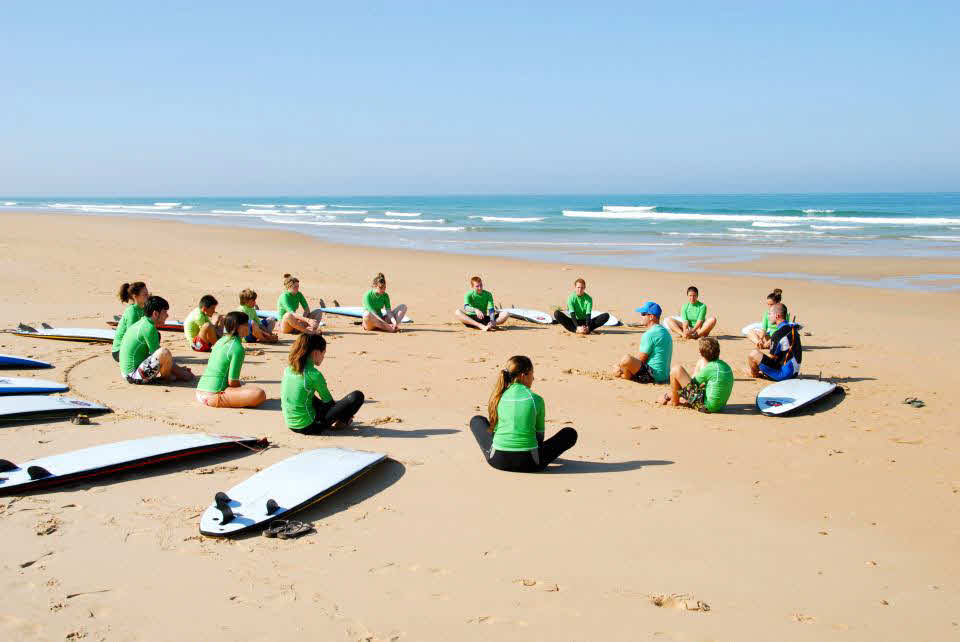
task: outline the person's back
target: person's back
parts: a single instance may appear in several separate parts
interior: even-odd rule
[[[655,324],[644,333],[641,340],[640,351],[648,355],[647,363],[657,383],[663,383],[669,381],[669,376],[672,357],[673,341],[669,331],[660,324]]]
[[[123,338],[128,330],[137,322],[144,317],[144,309],[135,303],[132,303],[128,305],[116,327],[115,338],[112,347],[113,352],[119,351],[122,344]]]
[[[707,363],[692,379],[699,384],[705,384],[704,406],[707,411],[713,413],[722,411],[726,405],[731,395],[734,383],[734,374],[729,365],[720,358]]]
[[[199,333],[201,328],[210,321],[209,317],[205,314],[202,309],[198,306],[190,312],[184,321],[184,334],[188,343],[192,344]]]
[[[799,370],[799,366],[802,362],[802,344],[798,325],[790,322],[782,322],[771,335],[771,354],[777,361],[782,368],[793,367],[795,375]]]
[[[219,392],[226,389],[230,380],[236,381],[240,380],[240,374],[245,355],[241,341],[238,337],[228,334],[220,338],[213,347],[205,370],[198,383],[197,390],[209,392]]]
[[[310,359],[306,359],[302,373],[295,372],[292,366],[287,366],[284,372],[281,385],[281,407],[287,427],[293,430],[301,430],[311,425],[316,420],[316,413],[313,402],[315,392],[320,391],[322,401],[328,401],[332,399],[323,376]]]
[[[159,333],[149,317],[143,317],[127,329],[120,346],[119,361],[122,375],[127,375],[134,371],[159,345]]]
[[[543,398],[520,383],[513,383],[504,392],[497,405],[498,419],[494,429],[493,448],[497,450],[510,451],[519,451],[532,450],[538,448],[537,433],[543,434],[545,427],[545,404]]]

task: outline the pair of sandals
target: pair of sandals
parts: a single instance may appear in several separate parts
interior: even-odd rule
[[[268,538],[293,539],[314,531],[314,527],[310,524],[305,523],[297,520],[275,520],[264,530],[263,535]]]
[[[918,398],[914,397],[906,397],[902,403],[909,405],[915,408],[923,408],[926,404]]]

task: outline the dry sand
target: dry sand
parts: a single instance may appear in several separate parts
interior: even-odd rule
[[[323,369],[335,396],[359,387],[369,397],[353,430],[308,438],[286,431],[279,410],[279,384],[288,344],[253,348],[242,374],[268,391],[268,403],[256,410],[219,410],[198,406],[191,386],[131,386],[123,383],[106,347],[0,336],[0,351],[50,360],[58,367],[35,375],[69,382],[72,395],[105,402],[117,411],[82,427],[63,422],[0,428],[0,457],[17,461],[112,441],[169,432],[198,431],[267,436],[276,447],[260,453],[198,460],[23,498],[0,498],[0,530],[3,534],[0,637],[12,640],[322,639],[327,640],[946,640],[960,636],[960,475],[957,471],[958,422],[948,400],[958,385],[957,296],[722,276],[687,275],[337,246],[289,233],[110,218],[7,215],[1,245],[0,328],[27,322],[96,327],[122,309],[113,295],[121,281],[142,279],[172,303],[172,318],[183,318],[207,291],[231,309],[241,288],[254,287],[264,308],[273,308],[284,271],[299,275],[307,297],[356,305],[375,271],[386,272],[392,301],[407,303],[416,322],[400,335],[364,334],[349,319],[327,318],[330,344]],[[728,412],[710,416],[653,404],[664,388],[599,377],[639,342],[641,330],[623,326],[586,338],[514,321],[500,333],[469,332],[450,318],[476,272],[501,302],[548,309],[563,302],[576,276],[584,275],[597,306],[632,322],[634,306],[651,297],[670,311],[679,307],[692,278],[719,324],[722,355],[738,375]],[[217,492],[302,449],[339,445],[388,453],[392,459],[352,486],[301,514],[318,532],[293,542],[250,537],[227,542],[198,536],[198,515]],[[546,474],[510,475],[487,467],[465,423],[485,405],[494,375],[508,356],[529,354],[536,364],[536,388],[547,400],[548,434],[568,422],[580,431],[580,443]],[[763,295],[776,285],[806,326],[804,371],[841,383],[847,390],[806,414],[781,420],[758,415],[752,403],[762,384],[745,376],[743,361],[750,348],[738,329],[761,316]],[[163,333],[163,343],[199,372],[206,359],[188,351],[181,335]],[[867,259],[848,266],[852,274],[889,271],[889,261]],[[697,345],[689,340],[675,344],[674,363],[694,364]],[[908,395],[927,401],[921,410],[900,403]]]

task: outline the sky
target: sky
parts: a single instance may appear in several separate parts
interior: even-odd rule
[[[562,2],[218,2],[52,2],[6,3],[0,12],[0,196],[212,195],[670,193],[960,191],[960,14],[954,2]]]

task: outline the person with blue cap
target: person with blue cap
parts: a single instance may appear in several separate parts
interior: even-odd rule
[[[634,356],[629,354],[624,356],[617,365],[615,376],[641,383],[669,383],[672,355],[673,341],[669,331],[660,324],[662,309],[656,302],[648,301],[635,310],[642,315],[641,325],[648,328],[642,337],[638,354]]]

